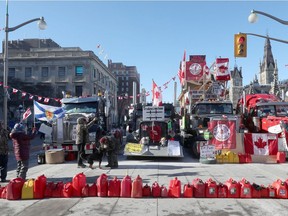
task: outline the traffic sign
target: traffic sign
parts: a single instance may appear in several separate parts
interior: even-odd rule
[[[143,120],[146,121],[164,121],[164,106],[147,106],[143,108]]]

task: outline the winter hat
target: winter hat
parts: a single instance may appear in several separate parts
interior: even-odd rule
[[[13,130],[12,131],[12,132],[17,133],[22,132],[26,132],[24,130],[24,126],[20,123],[16,123],[14,126]]]

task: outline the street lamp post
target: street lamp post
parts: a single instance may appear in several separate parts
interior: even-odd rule
[[[283,20],[276,17],[267,13],[261,11],[253,10],[252,9],[250,16],[249,14],[248,21],[251,23],[255,23],[258,19],[257,13],[258,14],[260,14],[270,18],[282,24],[287,25],[288,25],[288,21]]]
[[[14,27],[8,27],[9,14],[8,13],[8,0],[6,2],[6,16],[5,35],[4,53],[3,60],[4,64],[3,83],[3,90],[4,94],[3,103],[3,118],[4,128],[7,128],[7,113],[8,115],[7,109],[7,105],[8,99],[7,101],[8,95],[7,89],[8,83],[8,33],[16,30],[21,27],[33,22],[38,21],[38,26],[40,30],[45,30],[47,25],[43,17],[32,19],[18,25]]]

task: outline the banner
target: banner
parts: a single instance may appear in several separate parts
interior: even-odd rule
[[[278,139],[277,134],[261,133],[244,133],[244,145],[245,153],[248,153],[252,155],[276,155],[278,151]]]
[[[211,139],[209,144],[214,144],[216,149],[235,149],[236,147],[236,122],[233,120],[213,120],[209,122],[208,123],[208,130],[213,133],[213,138]]]
[[[190,80],[195,81],[199,81],[203,76],[204,67],[206,66],[206,56],[204,55],[190,55],[190,59],[187,63],[186,61],[186,80],[188,81]]]

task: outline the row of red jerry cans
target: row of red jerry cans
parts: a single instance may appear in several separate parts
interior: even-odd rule
[[[198,178],[194,179],[191,184],[185,184],[183,187],[183,195],[181,192],[181,181],[176,177],[172,180],[170,180],[168,189],[163,185],[160,187],[158,183],[154,182],[151,188],[147,183],[144,187],[142,181],[139,175],[132,181],[131,177],[127,175],[120,181],[116,176],[112,179],[108,180],[108,176],[105,174],[100,175],[96,182],[90,185],[86,183],[86,177],[82,172],[73,177],[72,182],[65,183],[61,182],[48,182],[44,175],[40,176],[31,183],[31,179],[25,182],[22,178],[17,178],[10,181],[8,185],[0,188],[0,193],[1,197],[9,200],[24,199],[24,198],[37,199],[55,197],[85,197],[89,196],[110,197],[130,197],[134,198],[141,197],[170,197],[177,198],[181,197],[216,198],[288,198],[287,187],[288,180],[285,181],[277,180],[267,187],[254,184],[252,184],[244,178],[238,182],[231,178],[224,183],[217,183],[210,178],[205,182]],[[29,186],[24,184],[30,182]],[[32,194],[29,196],[26,194]]]

